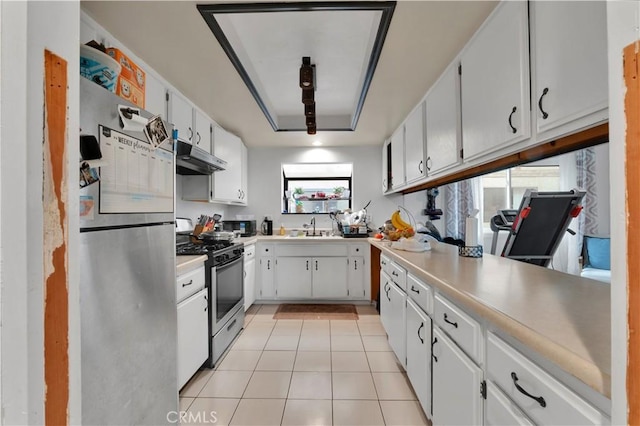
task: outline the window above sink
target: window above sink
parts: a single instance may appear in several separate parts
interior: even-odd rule
[[[344,210],[351,207],[352,171],[354,166],[349,163],[300,163],[296,164],[282,164],[282,214],[321,214]]]

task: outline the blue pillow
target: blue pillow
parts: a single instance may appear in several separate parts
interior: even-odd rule
[[[610,270],[610,238],[585,237],[585,241],[588,260],[588,266],[599,269]]]

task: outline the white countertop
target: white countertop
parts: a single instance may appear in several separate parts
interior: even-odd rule
[[[265,236],[267,235],[256,235],[256,236],[236,238],[234,241],[240,242],[246,245],[252,244],[258,241],[267,242],[283,242],[296,243],[300,242],[305,243],[328,243],[345,242],[349,243],[358,242],[367,243],[369,238],[346,238],[339,236],[311,237],[292,237],[288,235],[283,236],[277,235]]]
[[[386,242],[369,239],[370,244],[381,249],[383,253],[398,263],[464,308],[487,320],[531,349],[606,397],[611,398],[610,290],[609,285],[522,262],[487,254],[480,258],[467,258],[458,256],[457,247],[441,243],[432,245],[432,250],[420,253],[402,251],[389,248]]]
[[[176,275],[180,275],[194,269],[198,267],[207,260],[207,255],[177,255],[176,258]]]

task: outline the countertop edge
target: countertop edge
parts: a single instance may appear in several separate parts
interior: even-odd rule
[[[200,266],[199,264],[204,263],[207,259],[207,255],[190,255],[184,256],[180,255],[176,257],[176,277],[182,274],[190,271]]]
[[[410,269],[428,278],[429,283],[434,286],[441,292],[463,306],[522,343],[525,346],[553,363],[570,375],[599,393],[610,399],[611,395],[611,376],[591,361],[579,356],[569,348],[555,342],[524,324],[495,308],[476,296],[460,290],[409,261],[402,256],[402,252],[386,247],[383,242],[370,238],[369,243]]]

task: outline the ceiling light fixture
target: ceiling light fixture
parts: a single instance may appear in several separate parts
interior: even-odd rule
[[[310,62],[310,57],[302,57],[302,65],[300,69],[300,87],[304,89],[307,88],[314,88],[313,82],[314,78],[313,77],[313,68]]]
[[[299,84],[302,89],[302,96],[301,100],[304,105],[304,113],[307,132],[310,135],[316,134],[316,120],[315,97],[315,91],[316,87],[315,80],[315,65],[311,65],[311,57],[302,57],[302,64],[300,70]]]
[[[318,140],[316,140],[312,142],[312,145],[315,146],[321,146],[322,144],[322,142]]]

